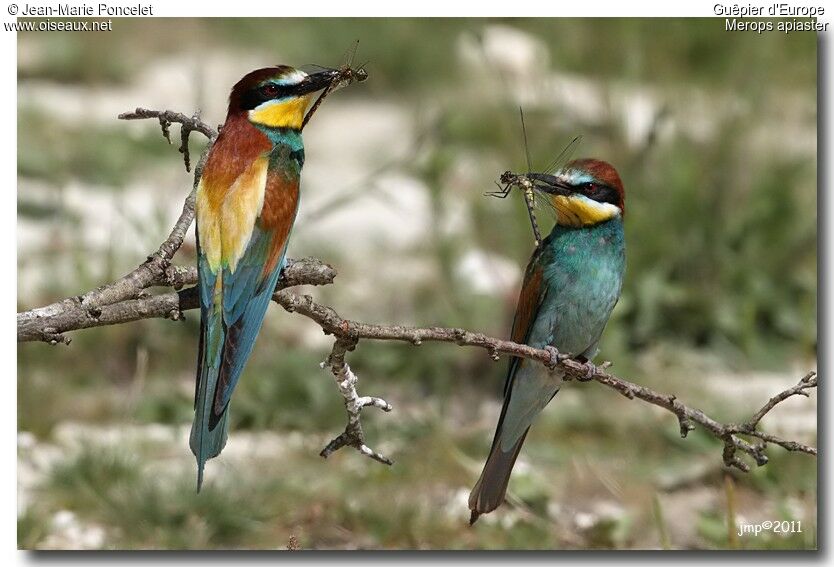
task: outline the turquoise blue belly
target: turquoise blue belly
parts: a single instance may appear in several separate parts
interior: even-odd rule
[[[546,294],[530,335],[529,345],[539,347],[552,345],[562,352],[591,357],[595,354],[598,342],[621,291],[625,262],[622,220],[618,218],[593,227],[579,229],[556,227],[543,243],[544,282]]]

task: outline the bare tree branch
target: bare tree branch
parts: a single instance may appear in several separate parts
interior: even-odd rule
[[[157,295],[149,295],[141,289],[128,299],[94,308],[86,307],[75,298],[68,298],[45,308],[35,309],[17,314],[18,324],[18,342],[44,341],[53,344],[64,343],[69,345],[70,339],[63,333],[76,330],[125,323],[144,319],[163,318],[174,320],[184,319],[184,312],[200,306],[196,287],[179,289],[186,285],[197,284],[197,272],[195,268],[185,268],[177,266],[170,266],[159,278],[151,281],[149,285],[172,287],[177,290]],[[327,285],[333,283],[337,270],[315,258],[299,260],[288,260],[275,290],[301,285]]]
[[[817,379],[816,372],[810,371],[801,379],[797,385],[773,397],[749,420],[741,426],[748,430],[754,430],[764,416],[774,408],[778,404],[792,396],[797,395],[808,397],[809,395],[808,390],[817,386]]]
[[[390,413],[392,406],[383,399],[374,397],[360,397],[355,389],[358,379],[345,360],[346,353],[355,348],[356,342],[340,336],[336,341],[331,352],[326,361],[322,363],[322,367],[329,367],[334,376],[338,388],[344,399],[348,418],[348,422],[343,433],[335,438],[320,452],[320,456],[326,458],[339,449],[346,446],[351,446],[366,456],[387,465],[394,464],[391,460],[369,448],[365,443],[365,438],[360,419],[361,411],[364,407],[373,406]]]
[[[552,370],[563,372],[565,380],[594,381],[616,391],[629,399],[638,399],[666,410],[676,416],[683,438],[697,425],[722,442],[724,464],[748,472],[751,467],[738,456],[739,452],[750,456],[759,467],[768,461],[765,451],[768,444],[777,445],[789,451],[817,455],[815,447],[760,431],[758,427],[763,417],[784,401],[796,395],[808,396],[818,383],[817,372],[811,371],[794,386],[775,395],[747,421],[724,424],[681,402],[675,396],[658,392],[608,373],[609,361],[597,366],[578,361],[552,348],[539,349],[458,328],[430,327],[426,328],[365,323],[344,319],[331,307],[316,303],[311,296],[290,294],[285,288],[300,285],[324,285],[332,283],[337,273],[332,267],[316,259],[288,261],[272,299],[287,311],[307,317],[336,338],[332,351],[321,367],[329,369],[345,402],[348,419],[345,430],[322,450],[321,455],[327,457],[342,447],[350,446],[369,457],[387,464],[392,462],[367,446],[360,418],[362,409],[371,406],[390,412],[391,406],[384,399],[359,395],[357,391],[358,378],[346,361],[346,356],[362,340],[400,341],[419,346],[425,342],[443,342],[484,349],[494,361],[502,354],[538,361]],[[194,194],[192,190],[172,231],[156,252],[137,268],[117,281],[86,293],[17,315],[19,342],[42,341],[53,344],[70,342],[64,332],[153,318],[182,319],[184,311],[198,307],[197,287],[182,288],[198,283],[196,268],[171,265],[171,260],[181,245],[194,216]],[[190,117],[175,112],[139,109],[119,117],[126,119],[157,118],[167,139],[171,123],[181,123],[184,160],[189,168],[187,143],[190,132],[196,131],[205,134],[211,143],[218,133],[199,120],[198,114]],[[176,290],[156,295],[147,295],[147,287],[162,286]],[[195,171],[194,188],[198,183],[205,157],[205,151]]]
[[[118,118],[124,120],[132,120],[158,118],[163,135],[170,145],[172,142],[170,136],[170,127],[172,123],[179,123],[181,127],[181,144],[178,150],[183,156],[186,171],[190,172],[190,156],[188,144],[191,132],[196,131],[202,133],[212,142],[217,136],[219,132],[200,120],[199,111],[190,117],[178,112],[168,111],[156,111],[137,107],[135,111],[120,114]]]
[[[53,344],[62,343],[69,344],[69,339],[62,335],[64,331],[99,325],[84,325],[85,318],[80,315],[84,311],[89,320],[99,319],[104,307],[119,302],[138,299],[146,288],[157,285],[173,285],[178,282],[169,279],[171,265],[170,261],[181,246],[195,215],[195,190],[201,174],[203,161],[207,154],[208,146],[195,173],[194,188],[185,201],[180,215],[168,236],[155,252],[146,258],[145,262],[118,280],[81,295],[65,299],[41,308],[18,314],[18,341],[41,340]],[[118,118],[126,120],[155,118],[159,120],[163,134],[170,143],[170,124],[181,123],[183,145],[180,149],[184,156],[187,171],[189,167],[188,140],[190,132],[197,131],[209,138],[209,148],[218,132],[199,120],[197,112],[192,118],[173,111],[156,111],[137,108],[134,112],[121,114]],[[124,309],[116,310],[125,315],[135,311],[141,315],[141,310]],[[141,317],[134,317],[124,319],[129,322]],[[117,316],[115,323],[122,322]]]
[[[778,445],[788,450],[816,455],[816,448],[800,443],[783,439],[757,430],[757,426],[762,417],[787,398],[817,386],[816,372],[811,372],[797,385],[775,396],[750,420],[741,424],[723,424],[707,416],[703,411],[683,405],[674,395],[664,394],[628,381],[605,371],[612,364],[608,362],[596,366],[580,362],[566,355],[560,355],[553,349],[540,349],[456,328],[444,328],[440,327],[422,328],[395,325],[389,326],[369,324],[342,319],[332,307],[317,304],[310,295],[299,296],[282,291],[276,293],[272,298],[288,311],[301,314],[313,320],[327,333],[342,339],[357,342],[363,339],[408,342],[416,346],[428,341],[454,343],[460,346],[472,346],[485,349],[494,360],[500,353],[538,361],[553,369],[557,368],[565,373],[564,380],[594,381],[613,389],[629,399],[639,399],[670,411],[678,418],[682,438],[687,436],[696,423],[725,444],[724,463],[748,472],[750,467],[735,455],[736,449],[746,453],[760,465],[766,464],[767,458],[763,452],[766,443]],[[754,445],[742,439],[739,434],[758,439],[763,443]]]

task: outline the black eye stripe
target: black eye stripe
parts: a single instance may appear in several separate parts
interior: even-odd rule
[[[614,188],[606,186],[604,186],[597,190],[595,199],[601,202],[611,203],[615,205],[619,205],[620,197],[618,192]]]
[[[266,83],[253,88],[246,92],[241,99],[241,108],[244,110],[250,110],[255,108],[264,102],[280,98],[291,95],[295,85],[280,85],[273,83]]]
[[[598,202],[614,204],[615,205],[619,205],[619,193],[612,187],[594,182],[582,183],[579,188],[581,193]]]

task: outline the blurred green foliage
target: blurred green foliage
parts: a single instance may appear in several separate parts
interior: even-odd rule
[[[32,151],[20,152],[18,163],[18,175],[45,181],[58,186],[74,180],[108,188],[118,189],[124,187],[125,183],[149,167],[176,167],[179,161],[176,154],[162,143],[158,134],[144,136],[140,138],[126,136],[124,129],[114,120],[113,126],[106,128],[92,128],[83,124],[69,125],[58,123],[24,103],[18,118],[27,126],[18,130],[18,146]],[[30,213],[25,209],[22,214]]]
[[[267,64],[278,62],[336,64],[354,40],[361,39],[357,61],[369,60],[370,82],[338,93],[346,100],[396,101],[415,123],[413,156],[393,167],[426,185],[433,227],[413,248],[396,252],[425,260],[434,271],[403,295],[400,289],[378,289],[379,311],[358,311],[369,319],[464,327],[506,337],[516,297],[475,293],[457,266],[473,246],[525,265],[530,251],[529,225],[521,202],[482,198],[501,170],[525,168],[512,76],[479,77],[461,53],[463,43],[483,47],[488,26],[506,25],[530,36],[546,48],[540,74],[565,74],[624,91],[644,87],[671,106],[688,89],[714,101],[734,100],[744,110],[719,123],[709,136],[651,135],[638,145],[629,140],[627,126],[610,116],[589,119],[541,101],[525,106],[533,165],[545,165],[577,133],[585,136],[577,154],[601,157],[616,165],[627,187],[628,270],[623,295],[604,337],[601,359],[615,360],[617,373],[672,393],[729,421],[740,416],[736,401],[705,393],[701,378],[715,368],[742,372],[758,369],[785,372],[816,357],[816,162],[803,151],[763,149],[751,132],[773,133],[788,115],[813,136],[816,117],[816,38],[810,34],[728,34],[719,20],[557,20],[541,19],[353,19],[115,20],[113,33],[92,36],[52,33],[23,38],[21,85],[56,84],[88,89],[130,88],[139,70],[175,54],[195,62],[206,49],[257,55]],[[675,424],[597,389],[577,388],[581,403],[563,393],[532,431],[524,453],[534,472],[514,475],[514,525],[508,529],[499,519],[469,531],[462,518],[441,512],[454,492],[471,485],[488,447],[497,410],[485,421],[478,408],[500,392],[505,367],[478,353],[448,345],[363,344],[349,359],[361,376],[363,393],[395,397],[396,415],[368,415],[368,437],[395,443],[397,465],[388,470],[347,453],[322,464],[315,442],[213,482],[197,497],[190,470],[160,481],[140,464],[166,458],[163,452],[95,447],[61,459],[38,490],[36,501],[18,520],[20,546],[41,545],[55,510],[70,509],[82,519],[108,527],[108,548],[284,547],[290,535],[299,535],[302,547],[471,548],[630,547],[658,531],[652,509],[658,477],[685,469],[699,458],[715,464],[699,485],[721,493],[720,446],[701,431],[680,440]],[[75,333],[69,349],[23,344],[18,351],[18,426],[48,443],[63,423],[185,425],[191,419],[197,328],[196,313],[183,322],[151,321]],[[19,192],[18,215],[51,235],[43,247],[18,257],[19,266],[44,266],[45,284],[26,291],[22,310],[86,290],[123,273],[142,260],[114,249],[92,257],[81,238],[85,222],[63,203],[67,183],[82,183],[100,192],[118,192],[148,172],[180,169],[179,155],[156,134],[126,136],[124,124],[66,123],[26,99],[18,105],[18,176],[46,188],[46,199]],[[306,347],[291,316],[273,307],[266,327],[232,403],[233,432],[298,431],[325,439],[343,426],[341,401],[318,364],[328,349]],[[737,481],[740,492],[775,510],[798,498],[815,516],[816,470],[811,458],[774,452],[770,464]],[[626,512],[575,535],[562,522],[601,494],[623,502]],[[699,515],[700,547],[726,547],[725,509],[713,506]],[[351,260],[341,241],[290,250],[291,255],[319,254],[345,273]],[[812,520],[803,537],[755,539],[749,545],[763,548],[814,547]],[[472,228],[464,234],[443,230],[454,198],[463,198]],[[312,293],[338,308],[346,301],[339,284]],[[166,220],[134,228],[153,244],[166,232]],[[477,172],[460,184],[460,163],[475,159]],[[179,199],[189,187],[185,177],[169,194]],[[225,99],[227,92],[199,92],[200,99]],[[193,264],[193,250],[183,249],[177,261]]]

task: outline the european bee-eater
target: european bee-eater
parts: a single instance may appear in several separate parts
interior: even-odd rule
[[[527,266],[512,327],[512,340],[538,348],[554,347],[561,353],[569,353],[582,362],[589,362],[597,354],[600,338],[620,294],[625,266],[625,247],[623,226],[624,204],[624,189],[617,171],[608,163],[593,158],[571,161],[554,175],[531,174],[537,192],[555,209],[557,218],[554,228],[535,250]],[[504,499],[512,469],[528,431],[537,416],[557,393],[564,373],[548,370],[543,364],[514,356],[510,362],[504,390],[504,403],[489,456],[479,479],[470,495],[471,524],[481,515],[495,510]]]
[[[195,401],[195,416],[190,436],[190,446],[198,465],[198,491],[202,483],[205,462],[222,451],[227,439],[230,399],[252,350],[284,262],[289,237],[299,204],[300,173],[304,162],[304,150],[301,132],[302,124],[315,92],[327,87],[339,72],[328,70],[310,75],[289,66],[276,66],[252,71],[234,85],[230,95],[227,118],[207,157],[196,195],[196,220],[201,321]]]

